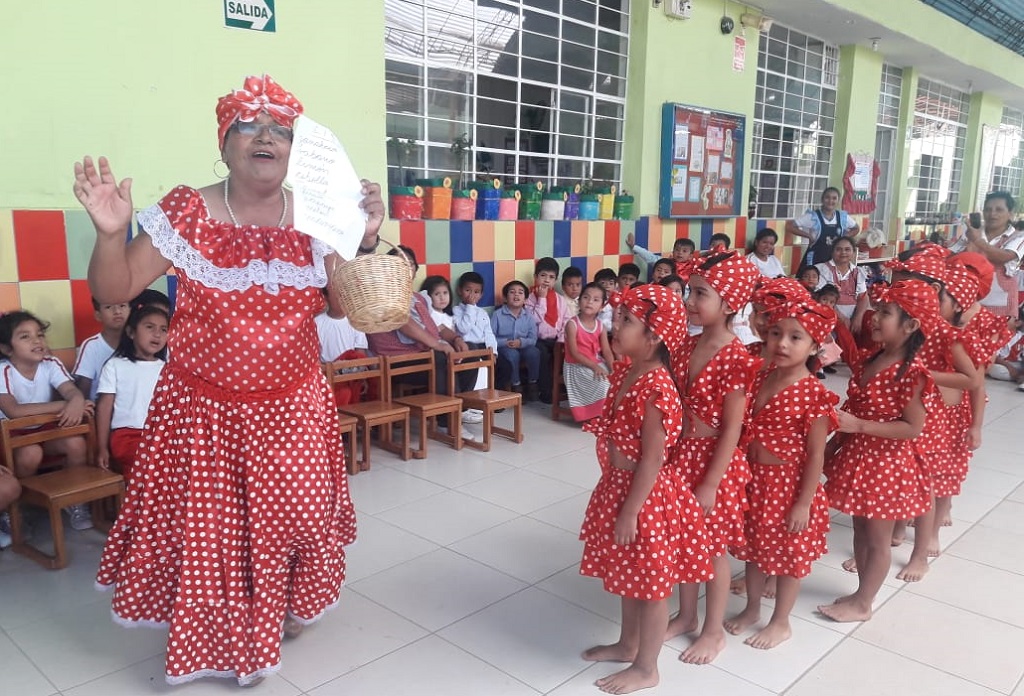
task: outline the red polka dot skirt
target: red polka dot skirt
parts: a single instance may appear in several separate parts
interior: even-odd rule
[[[709,537],[708,550],[713,559],[722,555],[731,547],[745,546],[746,542],[744,534],[745,521],[744,516],[748,506],[746,486],[751,476],[749,465],[741,450],[736,448],[718,487],[714,506],[710,514],[705,517]],[[702,482],[718,441],[716,437],[688,437],[680,439],[676,460],[681,478],[692,492]]]

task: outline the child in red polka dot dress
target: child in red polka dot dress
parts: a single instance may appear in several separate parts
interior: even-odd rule
[[[940,554],[939,529],[943,520],[949,516],[952,497],[958,494],[967,474],[968,458],[964,432],[957,434],[954,424],[954,412],[969,400],[967,392],[980,383],[981,378],[968,353],[964,334],[951,323],[960,309],[946,288],[948,251],[936,244],[921,244],[901,254],[897,260],[889,263],[893,282],[910,279],[926,282],[937,295],[940,305],[940,313],[922,318],[926,339],[917,357],[930,372],[935,386],[925,392],[926,419],[923,433],[915,443],[925,472],[929,479],[933,503],[928,512],[915,521],[914,547],[908,564],[897,573],[897,578],[909,582],[919,582],[929,570],[928,560]],[[905,523],[897,522],[892,543],[901,543],[905,534]]]
[[[863,351],[851,364],[852,375],[847,388],[847,401],[839,412],[839,433],[826,447],[826,493],[832,507],[853,517],[855,562],[859,580],[857,592],[818,608],[823,615],[838,622],[865,621],[872,617],[872,604],[886,576],[891,560],[891,541],[895,522],[925,514],[931,505],[928,484],[913,442],[922,433],[925,420],[924,394],[934,387],[929,373],[915,356],[926,339],[921,327],[939,313],[938,300],[934,290],[922,281],[910,280],[889,285],[877,284],[870,289],[876,310],[873,320],[873,338],[884,346],[879,352]]]
[[[697,639],[679,658],[689,664],[705,664],[712,661],[727,644],[723,623],[729,593],[730,570],[726,552],[730,546],[744,546],[744,515],[747,505],[745,489],[751,472],[739,443],[749,390],[762,361],[752,356],[728,327],[732,317],[748,303],[761,272],[750,261],[734,252],[715,254],[695,266],[689,280],[690,293],[686,303],[687,314],[704,327],[700,335],[686,337],[673,357],[673,371],[684,407],[684,425],[675,460],[684,482],[692,489],[705,514],[716,577],[707,584],[705,622]],[[692,585],[680,586],[680,613],[669,622],[666,638],[697,630],[697,587]]]
[[[712,575],[703,515],[692,493],[680,481],[669,457],[682,427],[681,403],[668,369],[669,352],[686,332],[682,301],[664,286],[646,285],[623,292],[616,314],[613,343],[625,360],[615,365],[602,415],[588,422],[583,428],[597,435],[597,454],[602,474],[588,504],[580,537],[586,544],[579,572],[603,579],[605,591],[622,596],[622,627],[617,643],[593,647],[583,653],[584,660],[630,662],[630,667],[596,681],[601,690],[619,695],[658,684],[657,661],[668,620],[668,598],[676,583],[700,583]]]
[[[758,649],[772,649],[791,636],[789,617],[799,593],[801,579],[810,573],[812,563],[827,552],[826,538],[829,528],[829,508],[820,481],[827,437],[837,424],[835,409],[839,399],[820,382],[808,366],[836,326],[835,311],[806,298],[775,307],[769,314],[765,356],[773,363],[755,377],[743,435],[753,478],[746,488],[750,504],[745,525],[746,545],[731,550],[735,557],[746,562],[747,602],[745,610],[725,623],[726,630],[736,636],[760,620],[762,594],[767,578],[778,576],[774,610],[768,625],[744,642]]]

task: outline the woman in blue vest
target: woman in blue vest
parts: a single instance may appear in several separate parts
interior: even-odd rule
[[[855,237],[861,229],[846,212],[839,209],[840,193],[836,187],[828,187],[823,191],[819,210],[807,209],[803,215],[798,218],[787,221],[785,229],[788,233],[809,239],[808,248],[801,263],[801,268],[821,262],[826,262],[832,258],[832,246],[835,240],[843,236]]]

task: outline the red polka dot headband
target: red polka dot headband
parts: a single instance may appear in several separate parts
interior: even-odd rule
[[[935,332],[939,327],[939,322],[944,322],[940,315],[940,308],[938,295],[935,289],[926,282],[914,279],[910,279],[892,284],[878,283],[874,284],[869,291],[871,299],[874,304],[896,304],[910,317],[919,321],[923,332],[926,336]]]
[[[776,305],[769,311],[769,323],[774,324],[786,318],[795,318],[807,332],[815,343],[821,345],[828,339],[835,327],[837,319],[834,310],[811,299],[793,300]]]
[[[758,305],[765,310],[770,310],[784,303],[800,301],[806,302],[812,299],[810,292],[796,279],[784,277],[765,279],[759,281],[751,297],[751,303]]]
[[[978,282],[977,292],[979,297],[986,297],[991,290],[994,279],[995,270],[993,264],[981,253],[966,251],[950,256],[947,260],[947,268],[959,267],[968,272],[976,278]],[[961,303],[964,307],[968,306]]]
[[[247,76],[242,89],[233,91],[218,100],[216,111],[218,123],[218,144],[222,150],[226,133],[236,121],[253,122],[261,113],[265,112],[281,125],[291,127],[295,118],[303,112],[303,105],[294,95],[280,86],[268,75],[260,76]]]
[[[674,293],[662,285],[646,284],[629,290],[622,294],[620,306],[642,320],[649,329],[662,340],[668,350],[673,353],[682,343],[687,334],[687,323],[684,302]]]
[[[738,312],[749,302],[757,281],[762,277],[757,267],[745,257],[736,252],[729,252],[710,257],[694,268],[693,274],[700,276],[717,292],[732,311]]]
[[[945,282],[946,259],[949,255],[948,250],[939,245],[931,243],[923,243],[916,246],[919,251],[903,261],[895,259],[886,263],[885,268],[892,270],[918,274],[935,281]]]
[[[978,297],[979,280],[973,273],[964,266],[957,264],[948,266],[946,270],[945,286],[947,291],[959,305],[963,309],[967,309],[977,301]]]

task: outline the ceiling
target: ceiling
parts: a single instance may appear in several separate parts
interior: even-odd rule
[[[855,44],[870,46],[873,39],[878,39],[878,51],[884,55],[886,62],[900,67],[915,66],[926,76],[966,91],[982,91],[996,93],[1007,105],[1024,110],[1024,87],[970,65],[902,33],[896,28],[886,27],[845,8],[824,0],[754,0],[755,6],[780,23],[838,45]],[[993,0],[945,0],[969,4],[984,4]],[[1024,0],[1001,0],[1004,5],[1023,5]],[[1024,18],[1024,10],[1018,14]],[[920,0],[929,3],[934,0]]]
[[[1018,54],[1024,56],[1024,0],[921,0],[921,1]]]

